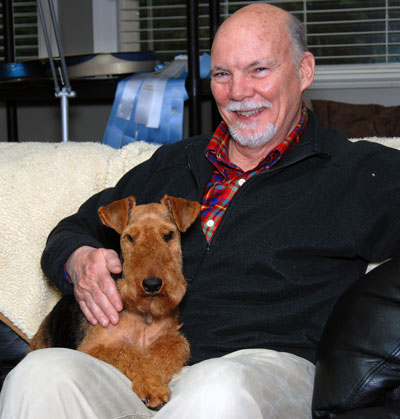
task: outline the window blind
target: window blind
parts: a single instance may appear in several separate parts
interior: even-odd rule
[[[282,8],[292,13],[306,24],[309,47],[316,57],[317,64],[335,64],[400,63],[400,0],[271,0],[266,2]],[[187,53],[186,9],[186,2],[182,0],[117,0],[119,20],[119,51],[146,50],[155,51],[163,61],[169,61],[177,55]],[[13,0],[15,43],[15,54],[18,61],[38,57],[38,35],[36,1]],[[209,30],[209,2],[199,0],[199,42],[200,52],[210,52]],[[221,22],[238,9],[252,1],[220,0],[220,18]],[[0,48],[0,61],[4,58],[3,29],[1,27]]]
[[[316,56],[317,64],[400,63],[400,0],[290,0],[266,2],[287,10],[305,23],[310,51]],[[186,36],[186,6],[184,1],[138,0],[138,13],[141,50],[153,50],[164,60],[168,61],[178,54],[185,54],[187,49]],[[208,2],[199,2],[199,46],[201,52],[209,52],[209,27]],[[220,0],[220,16],[221,22],[238,9],[252,1]]]
[[[36,1],[12,0],[13,10],[14,44],[16,61],[21,61],[30,59],[34,59],[38,57],[38,34]],[[1,9],[0,26],[1,24],[0,49],[0,61],[4,61],[4,42],[3,13],[3,9]]]

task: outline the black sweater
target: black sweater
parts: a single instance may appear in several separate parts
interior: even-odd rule
[[[369,142],[350,143],[338,130],[323,130],[318,119],[310,112],[309,124],[298,145],[288,152],[272,170],[252,177],[236,193],[210,243],[206,242],[199,220],[182,236],[184,271],[189,287],[180,308],[183,331],[191,345],[192,363],[240,349],[262,347],[293,353],[314,362],[318,343],[327,318],[337,298],[364,273],[368,262],[384,260],[400,254],[400,152]],[[133,194],[139,204],[159,201],[165,193],[199,201],[212,172],[212,166],[203,155],[210,136],[200,136],[161,147],[148,161],[134,168],[123,177],[115,187],[99,193],[83,204],[78,213],[61,221],[50,235],[42,259],[44,273],[65,293],[72,293],[72,287],[63,280],[62,267],[69,255],[81,245],[119,249],[119,238],[114,232],[102,225],[97,216],[97,207]]]

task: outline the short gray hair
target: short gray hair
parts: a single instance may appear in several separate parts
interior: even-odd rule
[[[307,41],[306,28],[304,24],[294,16],[290,14],[287,24],[287,29],[292,41],[293,51],[293,60],[297,68],[299,66],[301,58],[304,53],[308,51]]]

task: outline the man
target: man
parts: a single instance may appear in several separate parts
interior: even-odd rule
[[[50,235],[42,260],[43,271],[66,293],[74,293],[88,321],[106,326],[117,323],[122,304],[111,275],[121,272],[117,236],[101,226],[96,213],[97,207],[132,194],[139,204],[158,200],[166,193],[202,202],[201,218],[182,237],[185,277],[188,283],[187,293],[181,307],[183,330],[191,345],[192,357],[189,366],[171,382],[172,396],[171,401],[157,413],[149,411],[131,391],[129,380],[112,367],[79,352],[62,349],[41,350],[30,354],[8,377],[3,394],[1,418],[144,418],[267,418],[309,418],[316,350],[326,320],[336,300],[350,284],[362,276],[369,261],[386,259],[400,253],[398,213],[400,202],[400,184],[395,175],[400,169],[400,157],[397,152],[367,143],[351,144],[340,132],[323,130],[315,116],[302,105],[302,92],[311,85],[314,75],[314,58],[306,49],[302,26],[285,11],[269,5],[258,3],[240,9],[220,26],[211,51],[212,92],[224,121],[212,137],[201,136],[163,147],[148,161],[124,176],[116,187],[98,194],[85,203],[77,214],[62,221]]]

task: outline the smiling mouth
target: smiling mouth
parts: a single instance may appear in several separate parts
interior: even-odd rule
[[[236,111],[236,113],[240,116],[249,117],[251,116],[259,113],[262,112],[263,108],[259,108],[257,109],[245,111]]]

